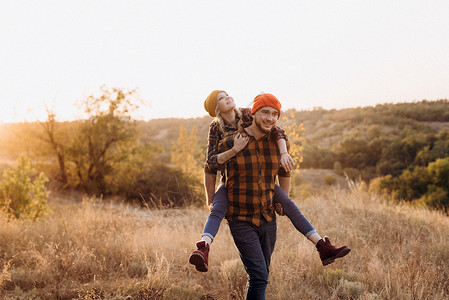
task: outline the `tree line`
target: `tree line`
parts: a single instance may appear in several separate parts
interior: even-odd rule
[[[135,120],[134,115],[141,100],[136,90],[102,87],[100,96],[89,96],[82,100],[80,108],[85,117],[72,122],[59,122],[57,116],[51,109],[47,109],[47,119],[41,122],[9,124],[1,138],[4,153],[17,157],[21,153],[30,158],[37,170],[44,173],[57,188],[80,190],[90,194],[103,195],[122,195],[129,201],[137,201],[145,205],[172,207],[195,203],[203,203],[202,172],[206,151],[208,127],[211,121],[209,117],[189,119],[158,119],[145,122]],[[319,108],[309,111],[290,110],[283,113],[279,124],[287,133],[290,139],[292,154],[296,161],[296,167],[333,169],[340,174],[345,174],[353,180],[359,179],[369,183],[371,191],[386,193],[398,199],[421,204],[447,211],[449,203],[448,161],[449,157],[449,104],[448,100],[425,101],[410,103],[388,104],[339,110],[326,110]]]
[[[449,103],[446,99],[436,101],[425,101],[410,103],[386,104],[370,107],[328,111],[319,109],[311,113],[303,112],[297,121],[302,120],[306,128],[306,143],[304,147],[304,168],[322,168],[333,169],[338,173],[347,175],[352,179],[360,179],[370,184],[372,191],[386,193],[399,200],[421,204],[447,212],[449,205],[449,175],[449,168],[447,162],[449,158]]]

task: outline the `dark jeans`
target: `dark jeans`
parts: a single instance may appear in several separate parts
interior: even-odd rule
[[[250,223],[239,221],[229,221],[230,230],[233,237],[248,276],[248,286],[247,299],[265,299],[265,293],[268,282],[270,261],[275,246],[276,238],[276,221],[267,222],[263,217],[260,226],[256,226]]]
[[[295,204],[279,186],[275,184],[273,199],[274,203],[280,203],[283,209],[283,213],[290,219],[295,228],[305,236],[307,237],[317,232],[310,223],[304,216]],[[226,190],[224,184],[221,182],[213,198],[213,207],[205,226],[202,235],[210,236],[213,240],[218,231],[220,224],[226,213],[228,208],[228,199]]]

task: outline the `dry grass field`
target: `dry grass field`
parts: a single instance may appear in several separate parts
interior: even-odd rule
[[[246,276],[225,221],[212,246],[210,258],[210,272],[198,273],[188,262],[189,255],[200,235],[209,211],[202,208],[193,208],[149,211],[87,198],[81,200],[73,195],[53,195],[49,202],[52,210],[49,215],[36,223],[20,220],[7,221],[5,215],[0,215],[0,298],[5,299],[243,299],[245,291]],[[322,266],[314,246],[297,232],[286,217],[278,217],[278,241],[273,255],[267,299],[449,299],[449,218],[437,212],[388,203],[379,198],[370,196],[361,188],[350,190],[329,188],[313,196],[295,202],[322,235],[329,235],[335,245],[347,244],[353,249],[348,256],[326,267]]]

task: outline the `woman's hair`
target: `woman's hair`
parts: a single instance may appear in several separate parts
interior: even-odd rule
[[[221,115],[217,105],[216,110],[215,108],[216,117],[214,118],[214,122],[217,122],[222,133],[226,132],[225,131],[225,126],[224,121]],[[240,108],[235,107],[234,110],[236,114],[238,117],[237,126],[237,130],[239,127],[243,122],[242,117],[242,113],[240,110]]]

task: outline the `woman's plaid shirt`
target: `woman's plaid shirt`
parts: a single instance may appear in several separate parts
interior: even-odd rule
[[[226,218],[231,221],[236,220],[249,222],[259,227],[262,215],[268,221],[272,221],[275,217],[274,207],[272,201],[274,191],[276,174],[282,177],[289,177],[290,173],[285,171],[280,165],[280,154],[276,142],[269,135],[257,140],[252,135],[246,147],[229,160],[226,167],[226,185],[229,201],[229,206]],[[219,151],[223,152],[233,147],[235,133],[225,136],[219,144]],[[239,131],[244,136],[248,136],[248,133],[241,127]],[[289,144],[287,140],[287,148]]]

